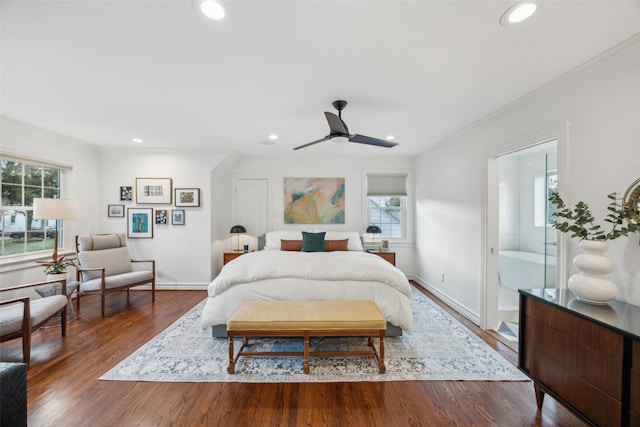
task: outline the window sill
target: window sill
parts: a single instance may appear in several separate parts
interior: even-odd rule
[[[43,251],[34,253],[11,256],[7,256],[0,259],[0,273],[1,273],[32,268],[37,266],[42,267],[35,264],[38,261],[47,261],[51,259],[52,251]],[[76,255],[74,250],[59,250],[57,255],[62,256]]]

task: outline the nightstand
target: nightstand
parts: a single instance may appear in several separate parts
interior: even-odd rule
[[[396,253],[394,252],[383,252],[373,251],[369,250],[368,252],[379,256],[395,266],[396,260]]]
[[[233,252],[224,252],[223,257],[223,265],[224,265],[238,257],[244,254],[246,252],[240,251],[235,251]]]

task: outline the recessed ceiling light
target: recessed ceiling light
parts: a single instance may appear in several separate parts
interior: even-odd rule
[[[221,4],[217,1],[213,0],[195,0],[199,10],[208,18],[214,20],[219,20],[223,19],[225,15],[225,11]]]
[[[137,137],[132,139],[132,142],[139,144],[145,143],[144,142],[141,138],[137,138]]]
[[[389,140],[394,140],[395,138],[395,136],[393,135],[389,135],[384,139]]]
[[[278,139],[278,135],[273,133],[268,136],[268,137],[270,140],[274,140],[274,141]]]
[[[537,8],[536,4],[532,2],[520,2],[510,7],[502,16],[500,20],[501,25],[506,26],[517,23],[521,22],[531,17],[535,12]]]

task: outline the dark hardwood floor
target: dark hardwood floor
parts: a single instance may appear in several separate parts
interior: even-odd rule
[[[148,291],[132,291],[128,305],[125,292],[107,296],[107,318],[100,318],[99,296],[83,296],[79,319],[69,324],[66,338],[62,339],[58,328],[40,330],[33,335],[31,367],[28,372],[28,417],[30,426],[300,426],[577,426],[585,424],[550,397],[545,398],[543,412],[537,411],[532,382],[433,381],[334,383],[243,384],[237,383],[167,383],[99,381],[99,377],[206,297],[206,291],[159,291],[154,305]],[[457,314],[451,313],[515,365],[517,357],[514,351]],[[0,345],[0,361],[21,361],[20,339]]]

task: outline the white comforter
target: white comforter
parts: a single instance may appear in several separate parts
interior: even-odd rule
[[[402,272],[377,255],[357,251],[343,252],[325,252],[313,253],[270,250],[247,253],[225,265],[220,273],[208,287],[209,298],[203,310],[201,324],[203,328],[226,323],[241,303],[247,300],[267,300],[290,299],[304,300],[353,299],[369,299],[375,301],[387,321],[410,333],[412,325],[411,300],[411,290],[409,282]]]

